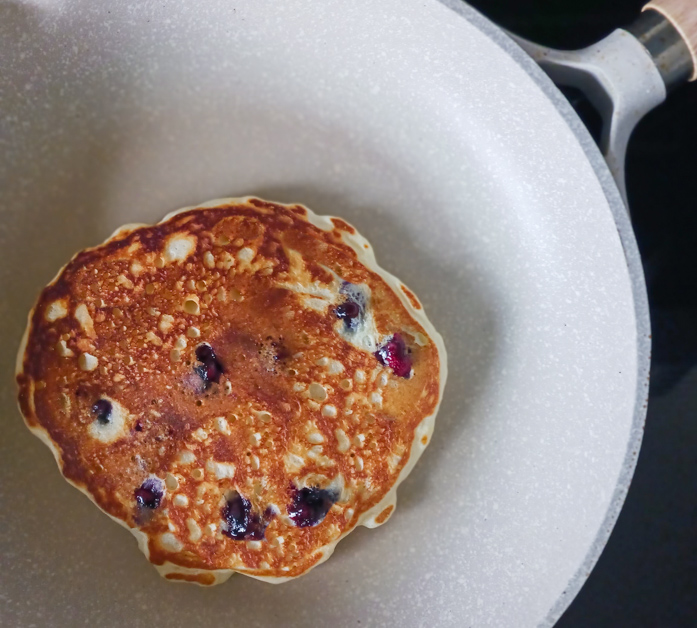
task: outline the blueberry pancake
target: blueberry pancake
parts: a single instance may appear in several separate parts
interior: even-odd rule
[[[277,583],[301,575],[330,556],[337,542],[358,525],[373,527],[385,522],[395,509],[397,485],[406,477],[430,440],[446,377],[445,347],[413,293],[377,265],[370,244],[342,219],[316,215],[304,208],[247,198],[219,200],[175,212],[154,226],[126,225],[102,245],[78,253],[44,290],[31,313],[18,358],[19,404],[27,425],[52,450],[65,478],[136,536],[143,552],[165,578],[208,585],[222,582],[235,572]]]

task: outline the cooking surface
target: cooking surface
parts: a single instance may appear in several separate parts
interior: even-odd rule
[[[647,274],[653,329],[653,356],[651,394],[645,434],[636,472],[623,510],[607,546],[585,586],[558,624],[560,628],[612,627],[621,626],[672,627],[693,626],[697,613],[695,553],[697,549],[695,529],[697,482],[697,242],[697,218],[693,182],[697,125],[697,83],[683,87],[641,123],[630,142],[627,169],[627,187],[634,223]],[[642,0],[549,0],[543,4],[533,0],[472,0],[472,4],[502,26],[540,43],[561,48],[582,47],[600,38],[618,26],[630,23],[643,5]]]
[[[644,401],[644,363],[638,361],[632,285],[624,256],[635,253],[619,215],[622,244],[606,197],[577,136],[540,88],[522,69],[530,60],[515,61],[469,23],[435,2],[307,0],[272,8],[253,1],[115,5],[109,11],[86,0],[4,5],[0,19],[5,81],[2,177],[2,326],[9,345],[2,366],[3,439],[0,443],[2,558],[3,624],[99,625],[220,624],[222,619],[248,625],[338,623],[463,625],[534,626],[563,598],[564,588],[604,536],[624,487],[635,441],[634,405]],[[452,374],[432,444],[400,495],[399,515],[378,531],[361,530],[342,543],[331,562],[300,580],[277,588],[239,577],[213,592],[169,585],[146,568],[132,540],[61,479],[48,452],[21,426],[10,386],[12,354],[36,292],[73,251],[101,240],[125,220],[157,221],[165,211],[207,198],[252,192],[281,201],[303,201],[319,212],[346,216],[375,244],[378,260],[416,290],[447,343]]]

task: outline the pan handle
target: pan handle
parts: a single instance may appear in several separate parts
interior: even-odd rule
[[[693,81],[697,79],[697,8],[694,4],[694,0],[652,0],[644,7],[643,11],[655,11],[661,15],[673,26],[688,49],[692,66],[692,71],[689,80]]]
[[[635,22],[625,29],[618,29],[596,44],[580,50],[564,51],[544,47],[514,35],[510,35],[540,66],[556,84],[579,88],[604,120],[600,147],[626,204],[625,163],[627,145],[632,131],[644,115],[664,101],[670,90],[687,81],[697,78],[697,7],[691,6],[694,0],[653,0]]]

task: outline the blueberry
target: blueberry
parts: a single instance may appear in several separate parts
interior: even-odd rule
[[[266,528],[274,513],[268,509],[261,518],[258,513],[253,512],[251,502],[239,494],[235,492],[227,501],[222,510],[222,515],[224,522],[222,532],[234,540],[260,540],[264,538]]]
[[[412,364],[408,349],[401,335],[396,333],[383,344],[374,354],[380,363],[391,368],[396,375],[406,378],[410,376]]]
[[[348,331],[355,331],[364,315],[367,303],[366,296],[363,287],[347,282],[343,282],[340,288],[339,292],[346,297],[346,300],[334,309],[335,316],[344,322],[345,329]]]
[[[210,345],[204,343],[198,346],[195,351],[196,359],[203,364],[195,366],[193,370],[201,379],[203,383],[204,390],[208,389],[212,382],[218,383],[221,375],[225,370],[218,359],[213,349]]]
[[[102,424],[106,424],[110,423],[111,417],[112,408],[112,404],[108,400],[104,399],[100,399],[94,403],[91,409],[92,413],[96,416],[98,422]]]
[[[212,361],[216,360],[216,356],[214,351],[212,347],[207,343],[203,343],[197,347],[195,351],[196,359],[201,362],[205,362]]]
[[[336,317],[343,320],[350,325],[352,321],[360,315],[360,306],[354,301],[347,300],[336,308],[334,311]]]
[[[215,363],[206,363],[195,367],[194,366],[194,371],[202,380],[204,384],[204,389],[209,388],[212,382],[218,382],[220,377],[221,371]]]
[[[292,502],[287,509],[289,515],[297,527],[308,527],[318,525],[325,517],[334,503],[338,500],[338,493],[314,486],[300,489],[294,489],[294,493]]]
[[[147,478],[139,488],[135,490],[134,495],[138,506],[149,509],[156,509],[160,504],[164,494],[162,483],[158,478]]]

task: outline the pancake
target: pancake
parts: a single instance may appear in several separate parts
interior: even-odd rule
[[[173,212],[157,225],[125,225],[102,245],[78,253],[43,291],[31,313],[18,358],[19,405],[28,428],[50,447],[65,478],[137,537],[141,549],[165,578],[207,585],[220,583],[236,572],[278,583],[301,575],[329,557],[338,541],[360,524],[372,528],[385,522],[395,510],[397,489],[430,441],[446,378],[445,347],[413,292],[377,265],[371,245],[349,224],[338,218],[316,215],[301,205],[283,205],[250,198],[218,200]]]

